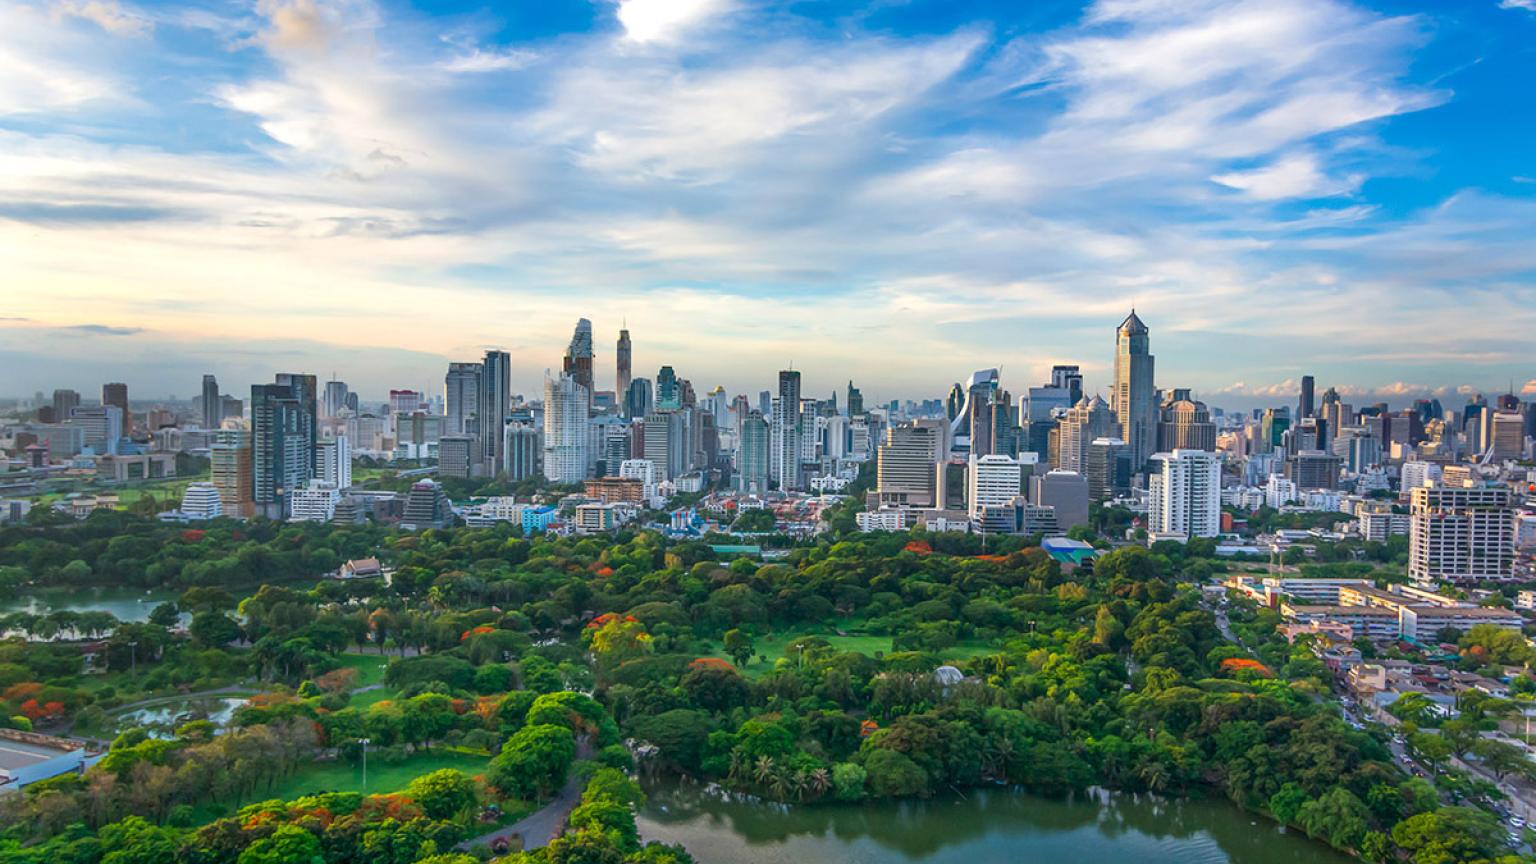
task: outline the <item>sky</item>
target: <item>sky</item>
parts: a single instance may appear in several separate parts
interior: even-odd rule
[[[0,396],[125,381],[135,397],[194,394],[205,371],[236,394],[282,370],[338,376],[371,400],[393,387],[441,392],[445,363],[500,348],[512,353],[514,389],[535,395],[581,316],[594,321],[599,388],[612,387],[614,338],[627,322],[638,376],[670,363],[701,392],[770,390],[778,368],[802,369],[808,395],[858,382],[869,399],[938,397],[976,368],[997,367],[1014,394],[1045,379],[1052,363],[1080,363],[1091,391],[1109,387],[1115,327],[1133,306],[1151,329],[1159,387],[1189,387],[1217,406],[1289,403],[1304,373],[1358,403],[1536,386],[1536,0],[1094,0],[801,0],[553,0],[465,3],[442,0],[6,0],[0,3]]]

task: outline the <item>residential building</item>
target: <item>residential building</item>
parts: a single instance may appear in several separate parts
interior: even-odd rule
[[[589,391],[570,373],[561,373],[558,378],[546,376],[544,392],[544,441],[543,472],[545,477],[553,483],[570,484],[579,483],[587,478],[589,461]],[[590,355],[586,372],[590,376]]]
[[[488,350],[481,364],[475,433],[480,437],[482,459],[488,473],[492,474],[503,471],[507,462],[505,448],[507,440],[503,432],[511,408],[510,357],[505,351]]]
[[[1120,438],[1121,427],[1107,403],[1098,394],[1084,399],[1066,411],[1057,422],[1055,444],[1051,454],[1053,467],[1069,471],[1084,472],[1092,442],[1102,438]],[[1127,445],[1128,458],[1132,461],[1133,472],[1136,467],[1134,456]]]
[[[288,522],[312,522],[329,523],[333,521],[341,496],[339,490],[334,484],[319,480],[311,480],[305,488],[293,490],[290,497],[290,511]]]
[[[289,497],[294,490],[304,488],[315,475],[317,423],[314,376],[281,374],[273,385],[253,385],[251,398],[252,414],[252,493],[255,506],[262,514],[275,519],[287,518],[289,510]]]
[[[797,490],[801,488],[800,475],[803,429],[801,425],[800,405],[801,401],[801,376],[798,370],[781,370],[778,377],[778,395],[771,420],[771,437],[770,468],[772,479],[781,490]]]
[[[1150,479],[1148,530],[1151,539],[1187,539],[1195,537],[1216,537],[1220,532],[1220,488],[1221,458],[1215,453],[1193,450],[1177,450],[1170,453],[1159,453],[1152,457],[1153,469]]]
[[[211,469],[210,479],[220,498],[222,515],[245,517],[251,514],[253,499],[253,464],[250,432],[240,429],[224,429],[215,433],[214,440],[209,449]]]
[[[968,459],[968,484],[967,502],[973,519],[979,519],[983,507],[1011,507],[1013,500],[1020,496],[1022,472],[1019,460],[1001,454],[977,455],[973,453]]]
[[[444,434],[454,436],[476,436],[479,432],[477,419],[480,400],[482,364],[473,362],[450,362],[444,381],[444,400],[446,421]],[[475,454],[474,463],[481,462],[480,454]]]
[[[770,460],[771,435],[768,421],[757,410],[749,410],[741,422],[736,456],[736,487],[738,491],[747,494],[762,496],[768,491],[770,479],[769,465]]]
[[[223,420],[222,401],[217,380],[213,374],[203,374],[202,379],[200,405],[202,413],[201,427],[208,430],[214,430],[219,428]]]
[[[317,479],[330,484],[338,490],[345,490],[352,486],[352,456],[348,438],[344,434],[319,441],[317,448]]]
[[[1409,575],[1418,584],[1433,584],[1443,580],[1458,581],[1501,580],[1511,578],[1515,549],[1515,513],[1512,491],[1506,486],[1478,486],[1469,484],[1458,486],[1442,484],[1414,489],[1411,494],[1409,546]]]
[[[219,490],[215,484],[210,482],[193,482],[185,488],[179,509],[187,520],[211,520],[223,515]]]

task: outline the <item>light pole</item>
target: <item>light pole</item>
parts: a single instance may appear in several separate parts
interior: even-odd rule
[[[372,741],[368,738],[359,739],[362,749],[362,789],[366,792],[367,772],[367,747]]]

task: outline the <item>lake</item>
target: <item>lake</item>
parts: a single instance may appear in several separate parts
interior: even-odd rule
[[[38,589],[26,596],[0,602],[0,615],[21,611],[41,615],[62,610],[77,611],[104,611],[113,614],[118,620],[128,622],[144,622],[155,607],[164,602],[174,602],[181,594],[177,590],[152,590],[147,593],[144,589],[96,587],[73,589],[56,588]]]
[[[682,844],[702,864],[909,864],[981,864],[1004,861],[1085,864],[1113,861],[1161,864],[1337,864],[1355,861],[1299,834],[1285,832],[1271,821],[1243,812],[1222,800],[1175,800],[1093,791],[1062,800],[999,789],[975,790],[965,798],[792,807],[771,803],[724,799],[692,784],[654,785],[637,821],[643,839]]]

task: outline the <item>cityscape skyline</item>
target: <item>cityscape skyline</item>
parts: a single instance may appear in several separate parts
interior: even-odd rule
[[[1533,320],[1536,206],[1527,141],[1536,95],[1521,87],[1536,15],[1519,3],[1275,2],[980,4],[823,4],[784,11],[729,0],[553,2],[511,12],[354,1],[27,3],[0,8],[0,45],[23,61],[0,71],[0,150],[8,164],[0,213],[0,394],[121,379],[136,393],[188,394],[204,372],[256,382],[275,368],[333,369],[367,393],[435,381],[442,363],[498,346],[514,354],[514,390],[535,394],[543,368],[557,368],[573,317],[592,317],[600,355],[624,322],[637,336],[635,368],[709,368],[716,382],[747,393],[792,360],[816,393],[853,376],[877,399],[940,391],[968,369],[1002,367],[1038,381],[1054,362],[1078,362],[1091,382],[1110,378],[1111,359],[1096,347],[1102,321],[1134,305],[1159,318],[1160,372],[1217,404],[1244,407],[1292,393],[1302,370],[1363,397],[1536,390],[1524,348]],[[185,74],[160,75],[167,57]]]

